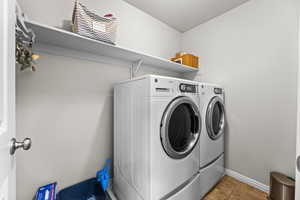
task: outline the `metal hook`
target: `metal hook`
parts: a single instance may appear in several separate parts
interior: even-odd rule
[[[130,74],[131,76],[130,77],[131,79],[135,77],[135,75],[139,70],[143,62],[143,61],[144,60],[140,59],[135,62],[133,62],[131,67]]]
[[[25,21],[25,16],[17,2],[16,4],[16,39],[21,42],[28,45],[29,46],[33,43],[35,42],[35,34],[31,29],[26,26]]]

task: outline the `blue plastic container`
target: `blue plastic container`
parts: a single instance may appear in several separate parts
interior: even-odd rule
[[[110,199],[106,197],[105,191],[104,193],[100,186],[97,182],[97,178],[92,178],[74,185],[66,188],[60,191],[57,195],[57,200],[108,200]]]
[[[102,189],[104,192],[108,189],[110,177],[110,165],[111,159],[108,159],[106,162],[106,163],[103,169],[97,172],[96,176],[97,180],[101,185]]]

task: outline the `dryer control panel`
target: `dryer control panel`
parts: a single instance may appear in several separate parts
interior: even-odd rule
[[[179,88],[180,92],[191,93],[197,93],[197,87],[196,85],[181,83],[179,86]]]

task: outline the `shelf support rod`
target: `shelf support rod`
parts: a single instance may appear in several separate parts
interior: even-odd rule
[[[141,59],[138,60],[132,63],[132,65],[130,69],[130,78],[133,79],[138,72],[143,62],[143,60]]]

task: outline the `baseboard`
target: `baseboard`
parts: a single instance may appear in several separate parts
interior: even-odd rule
[[[225,169],[225,174],[234,178],[255,188],[256,188],[267,193],[269,193],[269,186],[266,185],[248,177],[243,175],[239,173],[229,169]],[[110,186],[108,190],[107,189],[108,196],[109,196],[111,200],[117,200],[116,196],[114,194],[110,183]]]
[[[117,200],[117,199],[113,192],[111,188],[110,188],[107,190],[107,194],[110,200]]]
[[[109,198],[109,200],[117,200],[117,199],[114,193],[112,187],[113,189],[113,183],[112,185],[113,181],[113,178],[110,178],[109,183],[109,184],[108,188],[106,192],[106,196],[110,197]]]
[[[255,188],[256,188],[267,193],[269,193],[269,186],[266,185],[255,180],[245,176],[239,173],[229,169],[225,169],[225,174],[234,178]]]

